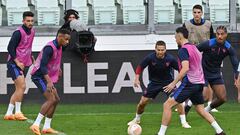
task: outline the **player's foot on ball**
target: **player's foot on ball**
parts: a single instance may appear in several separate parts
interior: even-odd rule
[[[41,135],[40,131],[39,126],[35,125],[32,125],[30,128],[31,131],[36,135]]]
[[[182,126],[183,128],[187,128],[187,129],[192,127],[188,124],[188,122],[185,123],[183,123]]]
[[[140,120],[137,120],[135,117],[132,121],[128,122],[127,126],[128,125],[137,124],[140,124]]]
[[[49,129],[44,129],[42,130],[42,134],[58,134],[58,131],[55,130],[51,128],[47,128]]]
[[[210,111],[212,112],[220,112],[215,108]]]
[[[15,113],[15,115],[14,115],[16,120],[22,121],[27,120],[27,116],[26,118],[23,113]]]
[[[223,132],[222,132],[218,134],[216,132],[216,135],[227,135]]]
[[[3,119],[6,120],[15,120],[15,116],[13,114],[11,115],[5,115]]]

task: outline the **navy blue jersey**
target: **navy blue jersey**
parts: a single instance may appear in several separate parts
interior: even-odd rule
[[[237,72],[238,65],[238,61],[237,57],[236,52],[229,42],[225,41],[225,44],[219,44],[215,38],[204,42],[198,45],[197,47],[201,53],[202,51],[203,53],[202,64],[204,72],[205,77],[208,78],[216,78],[220,76],[221,76],[221,65],[225,57],[228,56],[230,57],[231,64],[232,64],[235,75],[235,78],[238,74],[238,70]]]
[[[141,68],[142,69],[146,68],[148,65],[149,79],[150,81],[160,83],[170,83],[172,80],[173,82],[173,73],[174,69],[178,70],[178,63],[176,59],[171,55],[166,53],[165,57],[162,59],[157,58],[156,53],[154,52],[145,57],[144,59],[139,65]]]

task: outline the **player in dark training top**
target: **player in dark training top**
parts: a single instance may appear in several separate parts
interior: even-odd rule
[[[171,82],[173,81],[173,73],[174,69],[178,71],[178,63],[176,59],[171,55],[167,53],[166,52],[166,45],[164,41],[158,41],[155,46],[155,52],[150,54],[144,58],[144,60],[137,66],[135,79],[134,84],[135,87],[140,87],[140,84],[139,77],[143,70],[145,68],[148,66],[149,79],[149,83],[147,87],[143,92],[143,94],[137,107],[136,113],[136,117],[131,121],[127,124],[130,125],[136,123],[140,124],[140,119],[145,107],[151,99],[155,99],[155,97],[160,93],[158,92],[163,92],[163,87],[167,85]],[[191,126],[187,123],[183,106],[180,104],[178,107],[178,111],[180,115],[180,117],[181,123],[184,128],[191,128]],[[168,93],[165,94],[169,95]]]

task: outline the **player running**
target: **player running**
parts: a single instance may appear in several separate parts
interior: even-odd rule
[[[173,81],[173,69],[178,70],[178,64],[176,59],[171,55],[167,53],[166,52],[166,45],[164,41],[158,41],[155,46],[155,52],[150,54],[147,56],[145,58],[137,67],[136,72],[134,84],[135,87],[140,87],[140,84],[139,77],[145,67],[146,68],[148,65],[149,79],[150,81],[147,87],[144,91],[142,96],[138,104],[135,118],[127,124],[130,125],[134,123],[140,123],[140,119],[144,111],[145,106],[149,103],[150,100],[155,99],[155,97],[160,93],[158,92],[163,92],[163,87]],[[180,104],[178,107],[178,111],[180,116],[180,120],[183,128],[191,128],[191,126],[187,123],[183,106]],[[166,93],[164,93],[168,95],[170,94]]]
[[[235,50],[227,40],[226,41],[227,35],[227,29],[226,27],[221,25],[217,27],[216,32],[216,38],[208,40],[208,41],[202,43],[197,46],[200,52],[203,52],[202,67],[203,65],[204,74],[206,83],[205,85],[211,84],[210,85],[214,92],[216,96],[216,99],[209,105],[204,109],[209,112],[210,111],[214,108],[216,108],[223,104],[227,100],[226,91],[222,74],[221,73],[221,65],[225,57],[229,56],[233,67],[234,73],[234,78],[237,79],[238,77],[239,71],[237,71],[238,67],[238,62],[237,56]]]
[[[31,73],[32,77],[32,80],[38,88],[43,94],[46,99],[45,103],[43,104],[39,113],[35,121],[31,127],[30,128],[35,134],[40,135],[41,135],[39,127],[41,120],[46,116],[45,121],[42,132],[44,134],[58,133],[57,131],[51,128],[51,121],[55,110],[58,103],[59,103],[60,99],[58,95],[57,90],[54,86],[54,85],[58,80],[62,73],[60,66],[61,62],[62,54],[62,46],[66,45],[69,43],[70,37],[70,33],[68,30],[64,29],[60,29],[57,34],[57,35],[56,39],[47,43],[47,44],[42,50],[39,54],[37,58],[36,63]]]
[[[162,122],[158,135],[165,135],[166,133],[167,128],[170,123],[171,118],[172,114],[172,108],[177,105],[183,102],[187,99],[189,98],[195,106],[196,110],[204,119],[208,121],[215,130],[217,135],[226,135],[210,113],[205,111],[204,108],[204,101],[202,93],[204,84],[205,83],[204,78],[203,70],[201,65],[202,57],[201,53],[198,50],[195,45],[188,43],[188,33],[187,29],[183,27],[180,27],[176,29],[176,33],[175,35],[176,41],[180,49],[179,49],[178,53],[179,69],[180,71],[177,77],[171,83],[164,87],[164,91],[169,93],[173,91],[173,92],[164,104],[164,106],[162,118]],[[174,89],[176,85],[179,81],[181,81],[181,85],[175,90]]]

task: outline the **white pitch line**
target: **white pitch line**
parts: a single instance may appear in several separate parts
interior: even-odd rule
[[[26,122],[32,124],[34,123],[34,120],[30,119],[27,119]],[[66,133],[58,131],[58,134],[56,135],[68,135]],[[43,124],[40,124],[41,127],[43,127]]]

